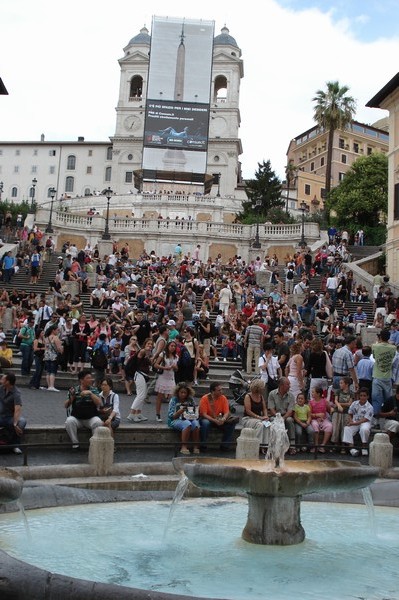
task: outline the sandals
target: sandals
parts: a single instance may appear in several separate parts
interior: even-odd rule
[[[290,447],[288,452],[290,456],[291,455],[295,455],[297,454],[297,450],[293,447]]]
[[[180,450],[180,454],[187,455],[191,454],[190,453],[190,450],[185,448],[184,448]]]

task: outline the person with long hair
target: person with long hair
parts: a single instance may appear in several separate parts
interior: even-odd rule
[[[174,391],[176,385],[175,378],[175,373],[178,368],[178,359],[176,342],[174,340],[167,343],[164,351],[160,353],[154,365],[155,370],[159,373],[155,384],[156,400],[156,422],[162,422],[161,413],[161,406],[163,398],[169,399]]]
[[[127,420],[136,423],[144,422],[149,419],[142,414],[142,407],[147,397],[148,391],[147,383],[149,379],[150,368],[152,364],[151,356],[153,348],[153,342],[151,338],[147,338],[144,343],[142,349],[140,349],[137,355],[137,367],[134,376],[134,380],[136,388],[136,396],[133,401]]]
[[[119,409],[119,395],[113,391],[113,378],[106,376],[101,383],[101,392],[99,396],[101,399],[101,404],[99,408],[99,415],[104,424],[110,431],[113,438],[115,430],[119,427],[121,419]]]
[[[35,366],[35,370],[33,374],[29,383],[30,388],[40,389],[41,378],[44,368],[44,359],[45,347],[44,334],[43,330],[39,329],[36,334],[33,344],[34,362]]]
[[[248,393],[244,396],[244,415],[242,419],[242,424],[243,428],[247,428],[254,429],[257,437],[259,439],[261,452],[265,453],[269,440],[269,429],[264,424],[270,424],[270,422],[264,397],[264,393],[265,383],[260,379],[256,379],[251,382]]]
[[[181,382],[175,388],[174,393],[169,403],[168,416],[168,426],[172,429],[181,432],[181,446],[180,453],[186,455],[190,454],[190,449],[187,445],[191,442],[193,445],[193,454],[200,454],[199,446],[200,438],[200,425],[198,419],[198,407],[195,405],[193,389],[185,382]]]
[[[44,332],[45,351],[44,352],[44,360],[47,384],[47,391],[58,392],[60,391],[55,388],[55,379],[58,368],[58,355],[63,352],[63,346],[58,334],[58,323],[50,325]]]
[[[310,378],[310,383],[309,387],[310,391],[314,387],[320,387],[324,390],[326,390],[328,386],[328,380],[332,375],[332,370],[330,359],[327,353],[324,349],[322,340],[316,336],[311,342],[309,359],[307,365],[308,373],[307,373]]]
[[[74,324],[72,329],[73,347],[73,360],[72,373],[76,373],[81,370],[86,360],[86,352],[88,343],[88,339],[90,335],[90,327],[86,321],[86,317],[83,313]]]
[[[315,433],[315,445],[318,446],[318,451],[325,454],[325,447],[328,443],[331,437],[333,429],[332,423],[329,417],[330,413],[330,407],[328,401],[323,395],[323,389],[319,386],[314,386],[311,391],[311,399],[309,403],[311,411],[311,425]],[[320,446],[319,444],[321,432],[324,435]],[[311,452],[315,452],[315,448],[311,448]]]
[[[285,370],[285,374],[288,378],[290,382],[290,390],[295,399],[299,393],[304,390],[304,361],[301,352],[302,348],[300,342],[294,342],[290,349],[290,358],[286,366]]]

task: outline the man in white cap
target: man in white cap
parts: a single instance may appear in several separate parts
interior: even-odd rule
[[[178,330],[176,328],[176,324],[175,320],[171,319],[167,322],[167,326],[169,330],[168,340],[169,342],[175,340],[176,338],[179,334]]]

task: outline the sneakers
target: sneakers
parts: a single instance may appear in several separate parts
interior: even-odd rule
[[[354,457],[358,456],[359,454],[359,450],[358,450],[354,448],[353,447],[350,451],[350,454]]]
[[[227,362],[227,358],[225,358],[227,357],[223,358],[223,362]]]
[[[215,357],[214,361],[217,362],[219,362],[219,358],[217,357]]]
[[[73,450],[78,450],[79,448],[79,444],[73,444],[72,447]]]
[[[368,450],[366,449],[362,449],[361,452],[362,456],[368,456]]]
[[[194,386],[197,387],[199,385],[197,380],[196,379],[193,383]]]
[[[141,414],[143,413],[140,413],[136,415],[136,416],[138,420],[139,421],[143,421],[141,422],[148,421],[148,418],[143,415]]]
[[[126,418],[127,420],[131,422],[135,422],[135,418],[134,420],[135,415],[131,414],[129,414]]]
[[[162,421],[162,419],[160,415],[156,415],[156,422],[161,423]]]
[[[56,392],[60,392],[60,390],[55,388],[56,387],[48,387],[47,390],[49,391]]]
[[[18,454],[18,455],[22,454],[22,450],[18,447],[14,447],[13,450],[12,450],[14,454]]]

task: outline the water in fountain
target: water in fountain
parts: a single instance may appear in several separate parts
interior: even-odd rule
[[[166,539],[167,533],[171,523],[178,504],[183,497],[186,491],[189,484],[189,480],[187,476],[183,474],[178,482],[170,508],[168,517],[164,532],[163,539],[164,540]]]
[[[265,458],[273,462],[276,468],[284,468],[284,457],[289,448],[290,444],[287,432],[285,428],[285,423],[283,418],[279,412],[273,420],[269,429],[269,444],[267,453]]]

